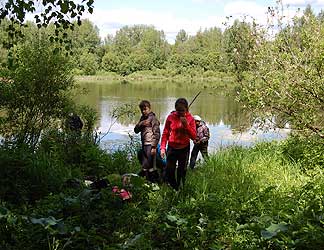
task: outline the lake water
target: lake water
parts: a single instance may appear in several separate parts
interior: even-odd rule
[[[94,82],[80,83],[81,88],[87,90],[86,94],[78,95],[77,102],[89,105],[97,110],[99,117],[97,128],[103,138],[101,142],[102,147],[111,150],[130,141],[129,135],[134,135],[133,128],[140,116],[139,108],[136,120],[127,119],[123,119],[114,123],[115,119],[112,118],[111,113],[115,107],[128,103],[137,108],[140,101],[144,99],[151,101],[153,111],[160,120],[162,132],[165,119],[170,112],[174,109],[174,104],[177,98],[184,97],[190,102],[200,90],[201,93],[189,109],[193,115],[197,114],[205,121],[210,129],[211,135],[209,147],[210,151],[217,151],[217,149],[231,145],[237,145],[250,146],[260,141],[279,140],[284,139],[290,131],[287,129],[279,129],[263,132],[257,128],[249,118],[248,114],[242,111],[240,104],[236,102],[234,96],[229,95],[226,91],[215,87],[206,87],[214,84],[175,82],[140,82],[136,83],[114,82],[101,82]],[[114,124],[111,128],[109,133],[105,135],[113,122]]]

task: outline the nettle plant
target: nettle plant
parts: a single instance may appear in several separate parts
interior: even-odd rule
[[[242,88],[239,94],[240,100],[244,102],[249,109],[253,110],[256,117],[263,117],[264,120],[275,117],[275,126],[281,126],[287,123],[295,130],[305,135],[310,135],[312,134],[324,139],[324,126],[323,122],[324,98],[324,84],[323,80],[324,66],[324,36],[323,21],[320,16],[316,17],[308,6],[302,16],[289,19],[283,15],[283,9],[277,8],[269,9],[269,13],[270,21],[267,27],[260,28],[256,36],[257,45],[253,49],[252,65],[251,74],[242,81]]]

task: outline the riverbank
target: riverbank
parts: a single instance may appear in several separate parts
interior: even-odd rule
[[[139,167],[133,145],[129,145],[125,150],[109,155],[91,146],[77,147],[82,156],[73,167],[73,172],[64,172],[70,165],[57,165],[62,159],[58,153],[72,158],[63,151],[52,152],[51,157],[43,158],[36,151],[36,158],[25,151],[18,151],[5,158],[6,151],[0,150],[1,165],[10,167],[8,171],[31,169],[28,178],[15,178],[15,187],[9,193],[20,191],[14,200],[1,200],[0,211],[0,243],[1,249],[45,249],[49,248],[80,249],[85,247],[90,249],[245,249],[321,249],[324,245],[323,212],[324,174],[319,165],[304,160],[309,156],[305,148],[309,143],[290,139],[285,141],[259,144],[251,148],[231,147],[220,151],[210,157],[209,161],[198,165],[194,171],[188,170],[186,185],[177,193],[165,184],[158,185],[146,183],[136,176],[122,186],[121,174],[138,172]],[[99,188],[86,186],[83,181],[85,176],[75,175],[86,170],[96,174],[97,178],[108,181],[108,185],[104,185]],[[29,196],[28,191],[39,190],[34,186],[47,185],[47,193],[43,196],[31,203],[15,203],[19,197]],[[124,201],[112,191],[112,186],[123,187],[133,195],[130,200]],[[23,163],[22,159],[30,159],[24,169],[16,165]],[[65,180],[63,185],[57,185],[59,175]],[[10,158],[15,159],[15,165],[9,166]],[[59,150],[58,144],[51,150]],[[29,178],[33,186],[27,186]],[[2,193],[8,187],[2,186]],[[315,145],[309,145],[313,151]]]
[[[75,78],[77,83],[93,82],[102,83],[113,83],[117,82],[126,83],[131,82],[129,83],[156,82],[166,82],[183,83],[187,83],[191,85],[198,85],[203,83],[203,86],[208,87],[231,88],[235,87],[235,76],[229,73],[219,72],[209,72],[191,76],[189,75],[176,75],[170,74],[169,75],[167,71],[158,70],[154,71],[142,71],[136,72],[126,76],[121,76],[115,73],[109,72],[110,73],[99,72],[97,75],[85,76],[76,75]]]

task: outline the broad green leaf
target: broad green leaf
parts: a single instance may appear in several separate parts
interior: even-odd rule
[[[284,232],[288,230],[288,228],[287,223],[283,222],[282,222],[278,224],[273,224],[273,223],[267,228],[265,229],[267,230],[262,230],[261,233],[262,237],[266,239],[270,239],[275,236],[280,232]]]
[[[174,222],[178,220],[178,218],[176,216],[168,214],[167,217],[168,220],[172,222]]]

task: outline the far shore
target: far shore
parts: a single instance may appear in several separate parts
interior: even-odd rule
[[[183,75],[167,76],[155,73],[156,72],[136,72],[127,76],[123,76],[113,73],[99,73],[95,75],[76,75],[75,77],[76,83],[88,83],[93,82],[106,84],[109,83],[114,83],[118,82],[127,84],[128,83],[141,84],[139,83],[166,82],[182,83],[187,82],[193,84],[197,83],[198,84],[204,83],[204,86],[209,87],[217,85],[218,88],[234,88],[235,78],[233,75],[224,73],[223,72],[215,73],[211,76],[198,75],[194,76],[187,75]]]

